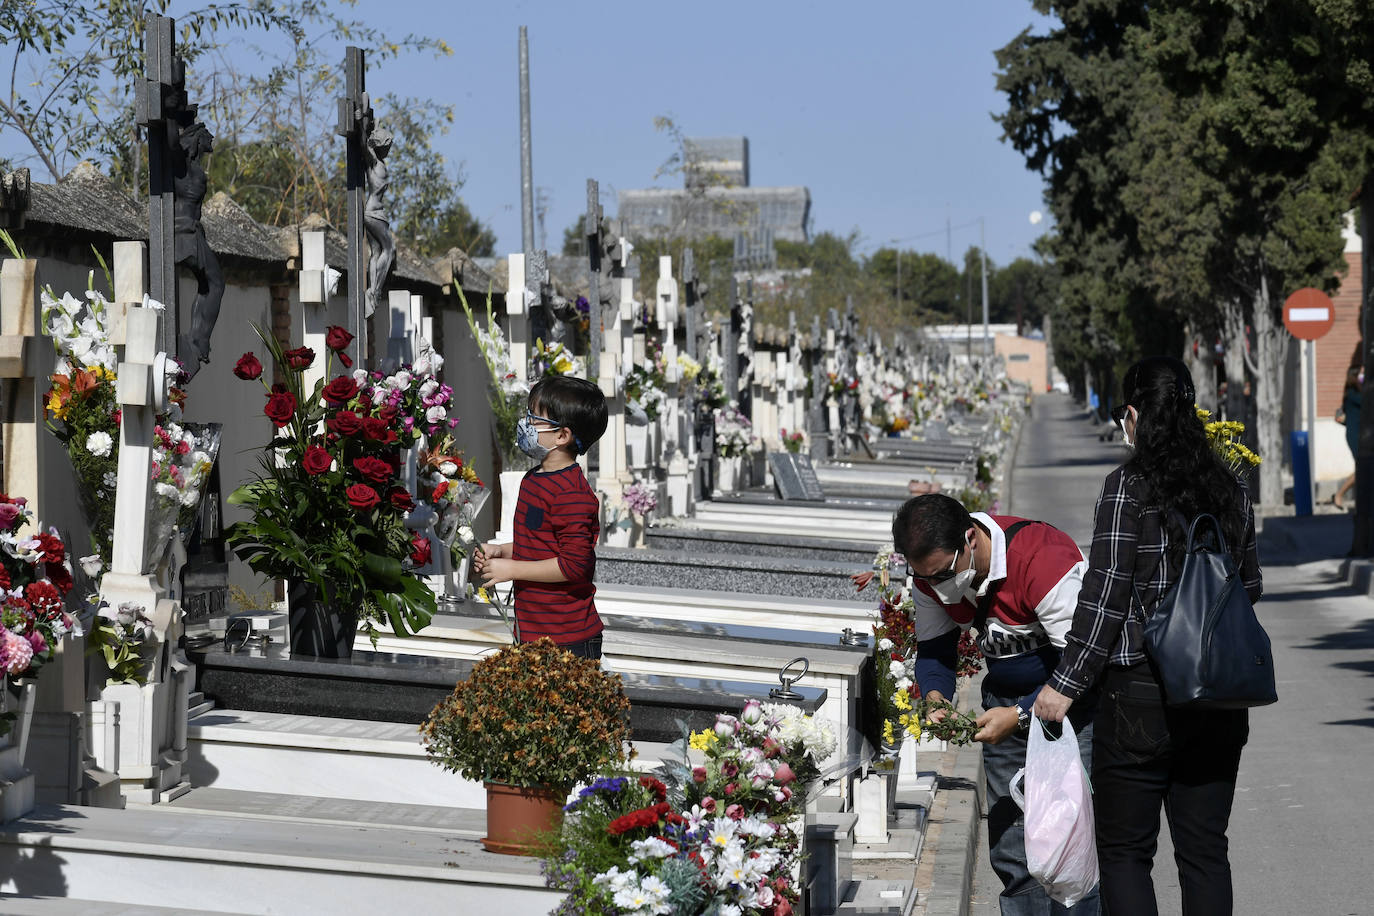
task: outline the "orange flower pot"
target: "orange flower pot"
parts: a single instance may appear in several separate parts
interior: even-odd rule
[[[487,836],[480,841],[489,852],[511,855],[538,855],[549,835],[561,826],[566,792],[546,787],[520,787],[489,781],[485,784],[487,796]]]

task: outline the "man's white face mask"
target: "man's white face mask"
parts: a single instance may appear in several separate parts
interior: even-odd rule
[[[1127,428],[1128,421],[1133,429],[1138,423],[1138,413],[1133,406],[1126,405],[1121,410],[1119,417],[1116,421],[1122,432],[1124,444],[1129,448],[1134,449],[1136,445],[1130,432]]]
[[[953,571],[953,575],[938,581],[927,582],[943,604],[950,605],[957,604],[966,597],[976,576],[976,571],[974,567],[973,542],[966,533],[966,545],[968,556],[968,568],[961,570],[956,570],[962,550],[952,559],[949,570]]]

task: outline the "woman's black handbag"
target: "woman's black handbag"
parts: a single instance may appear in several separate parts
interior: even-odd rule
[[[1187,549],[1178,580],[1166,591],[1145,623],[1145,645],[1160,679],[1168,705],[1209,709],[1236,709],[1271,704],[1277,700],[1271,643],[1257,618],[1215,517],[1202,513],[1188,527]],[[1197,528],[1208,521],[1215,532],[1215,551],[1198,542]]]

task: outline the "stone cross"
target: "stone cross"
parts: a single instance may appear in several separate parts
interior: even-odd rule
[[[348,310],[346,327],[354,336],[350,351],[356,367],[365,367],[368,350],[367,298],[369,247],[365,225],[366,204],[368,195],[365,147],[373,117],[370,99],[365,87],[366,67],[364,53],[359,47],[348,46],[345,57],[345,95],[338,99],[338,118],[336,133],[345,138],[346,153],[347,223],[347,258],[345,270],[348,280]]]
[[[512,370],[520,381],[528,382],[530,350],[530,307],[536,298],[525,284],[526,270],[526,259],[524,253],[513,253],[508,256],[508,281],[505,299],[507,321],[507,337],[510,347]]]
[[[738,279],[732,273],[729,294],[730,311],[728,324],[722,330],[721,353],[723,360],[723,380],[727,398],[733,400],[737,399],[740,385],[737,353],[739,348],[740,332],[742,325],[742,307]]]
[[[329,304],[330,292],[330,269],[325,262],[325,230],[305,230],[300,233],[301,268],[298,279],[301,313],[302,345],[311,348],[316,354],[315,363],[303,373],[303,386],[305,391],[313,391],[315,384],[324,378],[328,351],[325,343],[328,325],[332,324]]]
[[[747,278],[745,295],[737,301],[738,314],[732,312],[732,327],[734,331],[735,353],[727,355],[727,360],[736,363],[736,388],[732,393],[738,398],[740,413],[753,420],[754,346],[754,313],[752,297],[752,278]]]
[[[122,792],[130,802],[154,803],[183,793],[190,788],[181,778],[181,766],[186,756],[186,711],[189,686],[187,667],[175,648],[180,637],[180,606],[160,583],[147,549],[150,520],[148,509],[153,497],[150,477],[156,415],[165,408],[164,354],[157,352],[158,313],[141,307],[127,308],[125,351],[117,372],[117,401],[121,409],[120,444],[111,567],[101,580],[101,599],[114,608],[127,601],[143,608],[154,624],[157,642],[147,686],[119,685],[105,688],[101,698],[121,704],[117,765]],[[168,575],[169,586],[177,577]]]
[[[827,424],[826,399],[828,388],[827,369],[823,346],[824,342],[819,315],[813,315],[810,340],[808,344],[812,381],[812,386],[809,395],[807,422],[813,460],[823,460],[830,457],[830,443]]]
[[[593,380],[599,378],[599,362],[602,346],[603,321],[600,286],[604,240],[602,228],[602,209],[599,202],[599,188],[596,180],[589,178],[587,182],[586,211],[583,218],[584,240],[587,246],[588,268],[589,347],[587,357],[588,377]],[[595,444],[591,453],[596,454]]]
[[[135,96],[135,121],[147,131],[149,158],[149,296],[165,305],[160,338],[162,351],[176,355],[179,339],[179,311],[177,305],[174,166],[178,132],[175,118],[185,107],[185,63],[176,55],[175,20],[155,13],[147,19],[145,41],[145,77],[137,82]]]

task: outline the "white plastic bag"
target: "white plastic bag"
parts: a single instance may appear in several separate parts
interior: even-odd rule
[[[1074,730],[1067,718],[1063,721],[1063,736],[1056,740],[1049,737],[1041,720],[1033,716],[1028,742],[1026,764],[1011,780],[1009,792],[1024,812],[1024,841],[1029,874],[1042,884],[1050,898],[1066,906],[1072,906],[1096,886],[1099,879],[1091,789],[1080,756]]]

